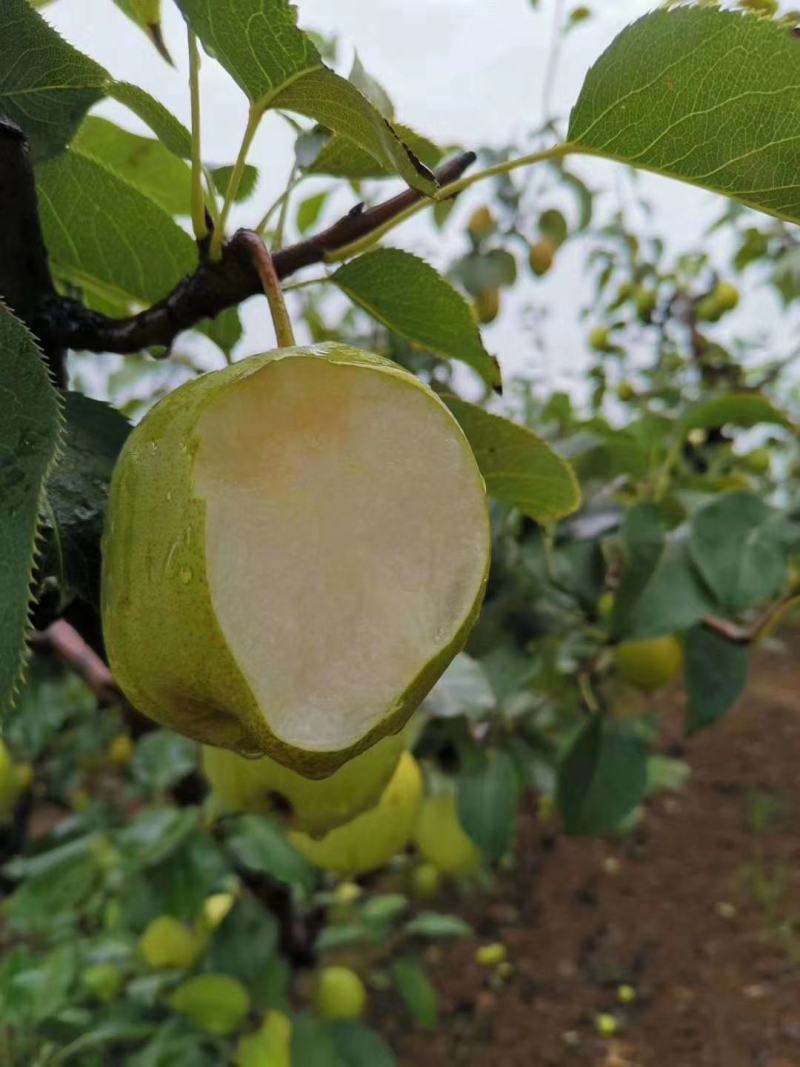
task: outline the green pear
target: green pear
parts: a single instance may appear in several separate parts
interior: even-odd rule
[[[384,738],[323,780],[309,779],[267,757],[251,760],[224,749],[205,746],[203,750],[203,769],[213,789],[213,804],[217,812],[248,811],[263,814],[275,813],[282,816],[292,828],[319,836],[349,821],[376,803],[391,778],[404,748],[403,733]]]
[[[172,1010],[188,1019],[201,1030],[211,1034],[223,1036],[234,1032],[242,1025],[250,1007],[250,998],[247,990],[240,981],[226,974],[202,974],[185,981],[174,990],[168,1000]]]
[[[309,777],[324,777],[378,740],[399,730],[465,642],[479,611],[489,567],[490,537],[484,483],[466,437],[445,404],[421,380],[387,360],[337,343],[278,349],[193,380],[166,396],[131,433],[115,468],[103,544],[103,627],[112,671],[132,705],[163,724],[197,740],[248,755],[266,755]]]
[[[442,873],[456,878],[469,876],[477,871],[481,864],[481,852],[463,828],[458,815],[455,789],[449,789],[427,796],[424,800],[414,834],[414,840],[422,856]]]
[[[403,850],[410,840],[419,810],[423,792],[422,776],[416,760],[408,753],[403,753],[392,778],[375,806],[344,825],[333,830],[319,841],[303,833],[291,833],[290,838],[295,847],[312,862],[322,869],[351,876],[365,873],[382,867],[396,854]]]

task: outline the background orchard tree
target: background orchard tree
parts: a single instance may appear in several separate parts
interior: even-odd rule
[[[166,40],[158,0],[114,0],[166,61],[188,47],[191,130],[140,85],[122,83],[59,37],[30,0],[6,0],[0,50],[0,398],[0,709],[0,843],[5,899],[0,937],[0,1059],[11,1064],[213,1064],[372,1066],[396,1062],[385,1040],[361,1019],[372,991],[391,990],[417,1027],[436,1026],[436,995],[422,960],[429,942],[472,934],[456,904],[514,863],[518,811],[535,796],[541,813],[575,836],[626,832],[646,817],[646,798],[685,780],[687,764],[663,754],[654,693],[682,678],[688,735],[713,725],[746,691],[750,647],[768,639],[799,602],[795,348],[788,332],[768,347],[730,322],[753,277],[790,308],[800,293],[796,224],[800,219],[796,21],[768,3],[664,5],[624,31],[591,69],[565,127],[548,115],[520,146],[444,149],[403,123],[379,78],[358,61],[340,74],[336,43],[309,32],[287,0],[178,0],[188,38]],[[122,544],[105,512],[116,465],[115,523],[133,513],[143,490],[120,488],[143,467],[128,439],[167,449],[163,525],[197,501],[181,480],[182,417],[146,414],[181,384],[241,380],[241,302],[265,291],[280,348],[294,341],[280,290],[289,291],[298,334],[320,353],[365,350],[401,367],[380,373],[417,390],[481,474],[489,500],[492,560],[481,613],[463,628],[390,721],[351,748],[255,747],[269,761],[240,760],[225,712],[200,721],[185,692],[219,652],[207,634],[186,639],[175,598],[157,602],[170,623],[169,653],[145,626],[117,635],[145,581],[147,522]],[[485,326],[522,304],[519,329],[535,339],[547,307],[537,288],[575,254],[586,267],[571,283],[592,363],[581,392],[546,392],[535,378],[506,381]],[[650,171],[720,194],[714,228],[677,256],[643,218],[635,169]],[[204,55],[214,56],[248,98],[248,117],[237,159],[208,161],[201,142]],[[285,189],[272,205],[262,204],[248,150],[266,112],[277,112],[296,133],[295,159]],[[424,212],[453,255],[443,271],[392,243],[395,227]],[[581,161],[589,156],[617,162],[624,191],[618,211],[606,210]],[[184,686],[174,706],[148,707],[139,695],[167,659]],[[93,112],[111,97],[151,129],[144,137]],[[503,946],[483,946],[478,960],[501,986],[511,973]],[[554,57],[591,9],[568,4],[555,39]],[[233,204],[251,211],[249,228],[230,233]],[[461,560],[456,530],[436,574]],[[96,353],[125,354],[124,370],[105,370]],[[105,525],[105,613],[101,627],[101,537]],[[353,206],[337,219],[330,210],[345,188]],[[708,246],[718,239],[733,252],[726,267]],[[102,629],[116,661],[131,670],[109,671]],[[207,605],[192,599],[186,635]],[[195,576],[177,556],[169,579]],[[209,341],[221,376],[207,378]]]

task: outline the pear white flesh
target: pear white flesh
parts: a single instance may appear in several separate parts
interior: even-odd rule
[[[394,364],[339,344],[277,350],[189,383],[163,400],[132,434],[117,467],[104,548],[104,624],[112,663],[128,696],[142,711],[200,740],[244,752],[267,754],[306,775],[323,776],[380,738],[400,728],[463,644],[479,610],[487,574],[490,542],[484,484],[467,440],[451,413],[427,386]]]

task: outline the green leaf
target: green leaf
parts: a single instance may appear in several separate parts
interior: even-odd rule
[[[73,142],[72,148],[104,165],[158,204],[171,215],[189,215],[191,208],[191,169],[186,163],[168,150],[160,141],[134,134],[103,118],[88,115]]]
[[[256,187],[258,180],[258,171],[256,167],[246,164],[233,201],[238,203],[249,199]],[[234,169],[232,165],[224,165],[211,168],[211,173],[215,187],[220,194],[225,195],[229,181]]]
[[[334,135],[326,139],[317,138],[316,145],[310,160],[303,168],[310,174],[323,174],[328,176],[344,178],[351,181],[360,181],[370,179],[383,179],[394,176],[394,168],[389,169],[368,152],[347,137]],[[393,128],[406,147],[427,167],[433,169],[442,160],[443,151],[431,141],[408,126],[396,123]]]
[[[792,424],[787,416],[776,408],[767,398],[755,393],[730,394],[698,402],[689,409],[680,420],[679,429],[684,436],[693,429],[715,429],[729,424],[741,427],[748,428],[764,423],[788,427]]]
[[[716,603],[693,562],[687,545],[684,541],[674,540],[669,542],[656,569],[637,602],[630,616],[626,636],[641,639],[669,634],[688,629],[717,608]]]
[[[217,59],[243,90],[254,107],[261,110],[274,105],[274,98],[281,89],[307,72],[319,69],[322,65],[321,58],[311,39],[297,27],[297,9],[286,0],[176,0],[178,6],[210,55]]]
[[[571,466],[529,429],[448,394],[443,398],[461,426],[468,439],[485,480],[488,494],[508,506],[515,507],[539,523],[548,524],[574,511],[580,504],[580,490]]]
[[[117,844],[132,869],[138,870],[160,864],[179,849],[197,826],[199,815],[198,809],[152,808],[140,811],[129,824],[117,834]]]
[[[459,359],[474,368],[489,385],[500,386],[500,373],[498,363],[484,348],[478,327],[469,304],[433,267],[415,255],[398,249],[381,248],[362,255],[340,267],[331,277],[337,286],[375,319],[414,344],[448,358]]]
[[[624,635],[628,620],[633,609],[648,583],[661,557],[665,543],[665,531],[659,511],[653,504],[640,503],[626,513],[621,532],[627,556],[619,587],[616,593],[610,623],[611,638],[618,639]]]
[[[25,656],[25,644],[38,523],[44,499],[43,489],[58,452],[61,429],[60,404],[35,341],[27,328],[0,302],[0,380],[3,384],[2,416],[0,420],[0,606],[0,718],[9,709],[21,677]]]
[[[693,733],[712,725],[730,709],[746,689],[748,672],[748,657],[746,649],[701,626],[697,626],[687,633],[684,646],[684,678],[687,695],[687,731]]]
[[[4,0],[0,43],[0,115],[16,123],[26,133],[35,159],[42,160],[58,153],[68,144],[89,108],[106,93],[110,77],[103,68],[69,44],[24,0]]]
[[[136,779],[152,793],[162,793],[176,785],[181,779],[196,769],[198,760],[196,746],[186,738],[167,730],[156,730],[144,735],[137,743],[131,768]]]
[[[682,6],[672,11],[653,11],[621,33],[588,74],[570,120],[568,139],[577,148],[688,182],[734,198],[757,209],[800,222],[800,182],[796,181],[800,112],[800,84],[797,77],[800,43],[786,24],[705,7]]]
[[[251,869],[269,874],[282,882],[304,886],[309,889],[316,880],[315,870],[291,844],[282,829],[274,822],[266,818],[254,815],[244,815],[235,820],[229,844],[241,862]]]
[[[489,749],[481,759],[467,765],[459,774],[457,801],[459,819],[468,835],[491,860],[499,860],[513,844],[516,837],[520,785],[513,758],[504,749]]]
[[[426,912],[419,915],[406,924],[405,929],[408,934],[428,939],[469,937],[473,935],[472,927],[458,916],[430,912]]]
[[[372,156],[385,171],[403,177],[410,186],[430,194],[436,189],[436,181],[430,171],[402,141],[394,128],[351,83],[324,67],[304,75],[281,90],[273,100],[271,106],[297,113],[314,120],[334,133],[348,139]]]
[[[495,708],[496,700],[485,670],[479,661],[461,652],[455,658],[425,699],[424,708],[433,716],[439,718],[454,718],[461,715],[484,716]]]
[[[647,784],[647,751],[641,740],[618,723],[600,716],[593,716],[581,730],[565,754],[559,767],[557,791],[558,805],[563,817],[566,832],[570,834],[603,834],[614,830],[641,801]]]
[[[294,1016],[293,1023],[290,1063],[307,1067],[349,1067],[340,1055],[334,1042],[333,1028],[327,1025],[321,1020],[308,1016]]]
[[[108,88],[108,95],[127,107],[143,121],[150,128],[169,151],[181,158],[187,159],[191,157],[191,135],[184,125],[154,97],[142,88],[128,82],[112,82]]]
[[[435,1029],[438,1021],[438,999],[436,991],[422,965],[417,959],[408,957],[395,960],[391,966],[390,971],[395,987],[406,1005],[413,1020],[417,1026],[429,1030]]]
[[[384,118],[391,121],[394,117],[394,105],[388,94],[381,84],[366,71],[356,51],[348,79],[362,94]]]
[[[298,231],[303,235],[307,233],[316,222],[320,215],[328,198],[329,194],[326,190],[308,198],[301,202],[298,208],[296,220]]]
[[[115,4],[143,31],[159,53],[167,62],[172,63],[171,57],[166,47],[162,33],[161,20],[161,0],[114,0]]]
[[[177,0],[178,5],[209,53],[217,59],[245,92],[255,113],[271,108],[295,112],[314,120],[333,132],[345,136],[364,149],[391,172],[401,175],[409,184],[425,192],[432,192],[436,186],[434,177],[404,146],[391,125],[355,85],[326,68],[311,38],[298,29],[296,8],[286,0]]]
[[[334,1043],[342,1063],[342,1067],[396,1067],[397,1062],[392,1052],[381,1037],[372,1029],[359,1022],[339,1022],[330,1027]]]
[[[785,527],[781,516],[752,493],[738,492],[721,495],[695,514],[692,524],[690,545],[693,560],[722,607],[734,613],[770,599],[781,591],[787,579],[788,555]]]
[[[56,273],[92,290],[110,294],[117,299],[136,299],[150,303],[162,297],[196,267],[197,255],[193,241],[164,210],[135,188],[89,157],[70,150],[40,167],[36,176],[43,230]]]
[[[131,427],[119,412],[104,403],[73,392],[67,392],[64,403],[66,430],[61,457],[51,472],[47,486],[48,562],[59,564],[56,573],[63,591],[69,590],[77,593],[90,603],[99,604],[100,546],[109,486],[114,464]]]
[[[242,335],[243,331],[238,309],[232,306],[219,314],[213,319],[203,321],[196,328],[211,339],[221,350],[228,360],[233,349]]]

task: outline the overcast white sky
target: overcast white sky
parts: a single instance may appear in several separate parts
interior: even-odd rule
[[[301,26],[340,35],[343,67],[348,67],[354,47],[368,70],[379,78],[393,97],[399,119],[443,143],[460,143],[468,147],[502,145],[537,124],[556,0],[543,0],[537,13],[528,0],[298,0]],[[529,281],[488,334],[488,346],[497,353],[506,372],[532,373],[552,386],[578,386],[586,363],[585,328],[576,322],[574,304],[581,287],[582,256],[568,249],[545,282]],[[143,84],[188,124],[184,27],[175,5],[164,3],[165,36],[179,69],[169,68],[109,0],[60,0],[46,9],[46,16],[69,40],[105,65],[115,76]],[[567,115],[589,66],[625,24],[656,6],[655,0],[596,0],[596,17],[569,35],[553,94],[556,113]],[[245,97],[217,64],[204,57],[203,70],[204,154],[215,161],[231,162],[237,152],[245,117]],[[690,187],[647,176],[642,189],[656,201],[665,232],[677,246],[692,243],[714,212],[714,197]],[[261,211],[283,187],[292,159],[292,138],[285,124],[271,116],[260,127],[250,158],[262,172],[257,201],[233,214],[233,224],[254,223]],[[534,284],[549,306],[544,355],[520,331],[517,308],[531,298]],[[244,352],[263,350],[273,344],[263,327],[263,311],[253,300],[245,310]],[[416,221],[392,235],[395,242],[437,256],[437,244],[426,222]],[[616,168],[597,160],[584,164],[584,174],[596,188],[612,183]],[[131,129],[140,129],[136,120],[117,105],[105,103],[100,107]],[[480,192],[473,192],[460,209],[466,213]]]

